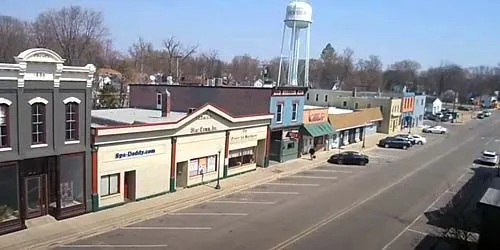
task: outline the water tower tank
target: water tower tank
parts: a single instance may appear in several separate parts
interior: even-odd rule
[[[293,28],[303,29],[308,28],[312,21],[312,6],[308,2],[304,1],[296,1],[298,0],[292,2],[287,6],[286,11],[285,22],[288,27]]]

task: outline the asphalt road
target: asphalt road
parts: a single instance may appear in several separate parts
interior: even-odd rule
[[[473,161],[485,147],[500,149],[500,132],[495,131],[500,121],[500,115],[494,114],[491,118],[481,121],[474,120],[465,125],[451,127],[448,135],[426,135],[429,145],[417,146],[409,150],[385,149],[380,148],[370,151],[371,162],[368,167],[337,166],[329,164],[242,192],[194,206],[185,210],[118,229],[114,231],[63,246],[59,249],[107,249],[111,248],[130,249],[200,249],[208,250],[235,249],[265,250],[270,249],[354,249],[413,249],[421,235],[411,230],[424,212],[462,179],[472,166]]]

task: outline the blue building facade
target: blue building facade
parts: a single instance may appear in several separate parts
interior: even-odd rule
[[[415,93],[413,92],[406,92],[406,90],[404,90],[402,99],[401,112],[401,127],[404,128],[410,128],[412,127],[414,123],[413,118],[414,109],[415,105]]]
[[[273,90],[273,93],[270,99],[270,113],[275,114],[270,126],[271,132],[270,139],[269,160],[278,162],[282,162],[299,157],[299,141],[300,137],[299,130],[303,123],[303,118],[306,87],[278,87]]]
[[[413,126],[416,127],[421,126],[423,125],[425,109],[426,105],[426,98],[425,94],[421,93],[416,93],[415,96],[415,102],[413,114]]]

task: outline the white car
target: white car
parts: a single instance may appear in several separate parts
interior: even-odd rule
[[[441,126],[432,126],[434,127],[424,128],[422,131],[422,132],[427,133],[439,134],[443,134],[447,133],[447,128],[445,128]]]
[[[411,137],[414,141],[415,139],[415,143],[421,145],[426,144],[427,142],[426,138],[422,136],[415,134],[410,135],[408,136]]]
[[[486,150],[482,152],[480,159],[481,162],[489,164],[493,164],[494,165],[498,164],[499,158],[496,152]]]

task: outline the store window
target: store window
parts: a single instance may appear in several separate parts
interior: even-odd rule
[[[253,164],[255,163],[255,159],[254,155],[255,151],[255,147],[250,147],[252,148],[248,148],[230,151],[229,154],[229,163],[228,168],[234,168],[242,166],[249,164]]]
[[[113,175],[109,175],[101,176],[100,189],[100,193],[101,197],[107,196],[120,193],[119,192],[119,183],[120,175],[118,174],[111,174]]]
[[[281,123],[282,122],[282,118],[283,104],[277,104],[276,113],[276,121],[277,123]]]
[[[189,162],[189,176],[191,177],[198,176],[204,174],[211,173],[217,171],[217,158],[216,154],[211,156],[198,158],[196,159],[191,159]]]
[[[65,140],[68,141],[78,141],[79,137],[79,128],[78,124],[79,118],[78,114],[79,104],[75,102],[69,102],[65,104]]]
[[[84,182],[83,184],[84,176],[84,154],[73,154],[71,155],[64,155],[59,158],[59,170],[60,180],[59,184],[60,200],[60,208],[64,208],[82,204],[84,203]],[[108,185],[107,189],[109,194],[117,193],[118,187],[118,175],[115,175],[115,177],[107,178],[106,182],[114,185]],[[109,180],[113,178],[113,183]],[[101,178],[101,183],[102,185],[102,176]],[[101,185],[101,192],[103,190]]]
[[[292,121],[297,121],[298,104],[299,103],[293,103],[292,106]]]
[[[346,107],[347,105],[347,101],[344,101],[343,103],[343,107]]]
[[[20,218],[19,200],[18,173],[17,165],[11,164],[13,165],[8,165],[0,166],[0,223]]]
[[[8,127],[9,121],[9,105],[2,103],[0,103],[0,148],[10,147],[10,140],[9,125]]]
[[[43,103],[35,103],[31,105],[31,113],[32,119],[31,117],[32,133],[32,145],[41,144],[45,144],[46,142],[46,105]]]
[[[310,94],[308,92],[306,95],[306,99],[309,100],[310,96]]]
[[[162,93],[156,93],[156,99],[157,105],[162,105]]]

